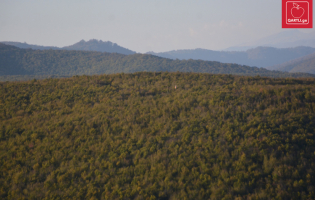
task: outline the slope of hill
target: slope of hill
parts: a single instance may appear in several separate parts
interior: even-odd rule
[[[27,49],[42,50],[47,50],[51,49],[56,50],[60,49],[59,47],[49,46],[32,45],[30,44],[18,42],[7,42],[3,41],[5,42],[0,42],[1,43],[8,45],[14,46],[20,48]]]
[[[291,72],[299,72],[310,73],[315,74],[315,53],[308,55],[282,64],[280,65],[273,66],[272,68],[277,70]]]
[[[315,103],[315,79],[281,79],[186,73],[151,73],[120,74],[96,76],[79,76],[63,79],[49,79],[38,81],[0,83],[0,199],[181,199],[315,199]]]
[[[270,71],[265,69],[234,64],[228,64],[210,61],[192,60],[172,60],[151,55],[141,54],[127,55],[96,52],[82,51],[54,50],[41,50],[21,49],[16,47],[0,44],[0,75],[47,75],[63,75],[61,76],[104,74],[124,72],[129,73],[143,71],[170,71],[193,72],[199,72],[219,74],[230,74],[254,76],[258,75],[262,76],[277,77],[311,77],[315,75],[290,73],[277,71]]]
[[[70,50],[74,50],[93,51],[103,52],[114,53],[118,53],[126,55],[135,54],[136,52],[130,50],[122,47],[114,43],[107,41],[109,42],[104,42],[101,40],[91,39],[93,40],[86,41],[82,40],[79,42],[75,44],[70,46],[64,47],[61,49]]]
[[[176,59],[198,59],[211,61],[215,61],[227,63],[234,63],[251,66],[262,67],[267,68],[274,65],[280,64],[284,62],[310,54],[315,52],[315,48],[300,46],[302,47],[288,48],[280,49],[269,47],[259,47],[245,51],[235,52],[237,51],[215,51],[202,49],[188,50],[179,50],[159,53],[149,52],[147,53],[154,55],[167,58]]]
[[[270,47],[259,47],[245,51],[215,51],[203,49],[185,50],[179,50],[159,53],[149,52],[147,54],[155,55],[164,58],[186,60],[190,59],[210,61],[214,61],[226,63],[234,63],[242,65],[261,67],[269,69],[274,70],[273,66],[278,65],[303,56],[308,55],[315,52],[315,48],[300,46],[301,47],[279,49]],[[100,40],[93,39],[88,41],[81,40],[81,41],[73,45],[61,48],[55,47],[49,47],[33,45],[29,45],[25,43],[11,42],[3,42],[4,44],[11,45],[21,48],[29,48],[37,50],[69,50],[88,51],[92,51],[112,53],[118,53],[126,55],[136,54],[136,52],[130,50],[122,47],[114,43],[110,42],[104,42]]]
[[[61,48],[57,47],[46,46],[32,45],[26,43],[14,42],[0,42],[4,44],[26,49],[43,50],[51,50],[49,49],[56,50],[71,50],[92,51],[104,52],[113,53],[118,53],[128,55],[137,53],[135,52],[120,46],[115,43],[109,42],[104,42],[100,40],[92,39],[93,40],[86,41],[82,40],[79,42],[75,44]]]

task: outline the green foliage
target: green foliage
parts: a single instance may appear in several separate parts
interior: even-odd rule
[[[187,73],[152,73],[119,74],[92,76],[75,76],[70,78],[37,80],[25,82],[0,82],[0,199],[7,199],[315,199],[315,79],[282,79]]]
[[[180,71],[181,72],[197,72],[217,74],[228,74],[252,76],[258,75],[272,77],[315,77],[313,74],[292,73],[275,71],[270,71],[263,68],[252,67],[235,64],[229,64],[209,61],[195,60],[173,60],[150,55],[143,54],[125,55],[113,53],[107,53],[84,51],[52,50],[41,50],[21,49],[11,46],[0,44],[0,76],[14,75],[25,76],[62,76],[87,75],[121,73],[121,72],[128,73],[138,72],[142,71],[159,72],[167,71],[172,72]],[[3,77],[2,81],[8,80],[7,77]],[[26,79],[31,80],[31,77],[23,77]],[[15,79],[18,77],[12,77]]]

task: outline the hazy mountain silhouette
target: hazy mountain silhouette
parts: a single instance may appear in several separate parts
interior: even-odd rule
[[[289,48],[285,48],[281,49],[270,47],[259,47],[245,51],[215,51],[203,49],[185,50],[179,50],[159,53],[149,52],[147,53],[154,55],[167,58],[184,60],[191,59],[199,60],[216,61],[226,63],[234,63],[244,65],[262,67],[267,68],[271,66],[277,65],[287,61],[301,57],[315,52],[315,48],[300,46],[302,47]]]
[[[111,41],[104,42],[101,40],[91,39],[93,40],[86,41],[82,40],[79,42],[70,46],[64,47],[61,49],[70,50],[75,50],[94,51],[103,52],[114,53],[118,53],[128,55],[133,54],[137,53],[136,52],[120,46],[115,43],[109,42]]]
[[[31,48],[29,49],[40,50],[47,50],[51,49],[55,50],[60,49],[62,48],[51,46],[46,46],[34,45],[25,43],[17,42],[12,42],[8,41],[10,42],[3,41],[5,42],[0,42],[1,43],[8,45],[10,45],[20,48],[27,49]]]
[[[136,52],[120,46],[115,43],[109,42],[111,41],[104,42],[101,40],[91,39],[93,40],[86,41],[82,40],[79,42],[72,45],[61,48],[58,47],[46,46],[33,45],[25,43],[15,42],[1,42],[1,43],[14,46],[21,48],[27,49],[30,48],[36,50],[50,50],[48,49],[57,50],[72,50],[93,51],[103,52],[114,53],[118,53],[128,55],[133,54],[137,53]]]
[[[174,60],[146,54],[140,54],[126,55],[115,53],[105,53],[93,51],[59,50],[41,50],[23,49],[0,43],[0,76],[18,75],[35,76],[33,75],[46,76],[56,75],[61,76],[86,75],[119,73],[123,72],[128,73],[147,71],[155,72],[156,71],[166,71],[173,72],[177,71],[186,72],[196,72],[218,74],[228,74],[252,76],[285,77],[315,77],[315,75],[307,74],[282,72],[278,71],[270,71],[266,69],[235,64],[223,63],[213,61],[193,60]]]
[[[310,73],[315,74],[315,53],[309,55],[299,58],[298,58],[282,64],[274,66],[272,68],[277,70],[291,72],[299,72]]]
[[[203,49],[183,50],[177,50],[166,52],[157,53],[153,52],[149,52],[146,54],[150,54],[165,58],[185,60],[192,59],[196,60],[215,61],[225,63],[234,63],[242,65],[261,67],[267,68],[272,70],[275,69],[273,66],[277,65],[311,54],[315,52],[315,48],[309,47],[300,46],[300,47],[291,48],[287,48],[259,47],[247,50],[248,51],[215,51]],[[135,54],[136,52],[120,46],[115,43],[109,42],[105,42],[100,40],[92,39],[93,40],[86,41],[82,40],[75,44],[61,48],[49,46],[30,45],[26,43],[12,42],[3,42],[4,44],[11,45],[21,48],[27,49],[29,48],[37,50],[46,50],[50,49],[55,50],[69,50],[92,51],[114,53],[118,53],[122,54],[127,55]]]
[[[281,48],[289,48],[301,46],[307,46],[315,48],[315,32],[307,33],[302,32],[298,30],[284,30],[285,31],[265,37],[262,38],[257,40],[250,41],[234,46],[224,49],[226,51],[246,51],[246,50],[260,46],[270,47]]]

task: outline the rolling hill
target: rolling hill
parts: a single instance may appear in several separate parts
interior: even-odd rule
[[[273,77],[314,77],[315,75],[298,73],[292,73],[276,71],[270,71],[262,68],[252,67],[242,65],[222,63],[213,61],[191,60],[175,60],[163,58],[151,55],[143,54],[124,55],[115,53],[106,53],[86,51],[62,50],[42,50],[22,49],[12,46],[0,44],[0,76],[12,75],[49,76],[54,75],[63,76],[105,74],[125,72],[128,73],[144,71],[165,71],[198,72],[218,74],[229,74],[253,76],[259,75]]]
[[[26,49],[43,50],[48,50],[52,49],[53,50],[57,50],[61,49],[61,48],[53,46],[47,46],[35,45],[24,43],[19,42],[15,42],[3,41],[4,42],[0,42],[0,43],[13,46],[20,48]]]
[[[215,51],[203,49],[185,50],[180,50],[165,52],[157,53],[151,52],[147,52],[150,54],[162,57],[173,59],[194,59],[198,60],[198,59],[210,61],[216,61],[226,63],[234,63],[244,65],[268,68],[269,67],[283,63],[315,52],[315,48],[307,47],[299,46],[301,47],[279,49],[271,47],[259,47],[245,51]]]
[[[187,60],[192,59],[197,60],[214,61],[226,63],[234,63],[242,65],[261,67],[269,69],[274,70],[273,66],[277,65],[311,54],[315,52],[315,48],[308,47],[304,46],[292,48],[281,48],[281,49],[270,47],[258,47],[250,49],[246,51],[215,51],[203,49],[183,50],[177,50],[166,52],[157,53],[153,52],[146,52],[149,54],[165,58],[174,59]],[[117,53],[121,54],[128,55],[136,54],[136,52],[120,46],[114,43],[110,42],[105,42],[100,40],[92,39],[93,40],[86,41],[82,40],[75,44],[62,48],[45,46],[31,45],[25,43],[11,42],[2,42],[3,44],[12,45],[17,47],[26,49],[43,50],[68,50],[87,51],[91,51],[113,53]]]
[[[8,45],[16,46],[17,47],[26,49],[43,50],[51,50],[49,49],[56,50],[71,50],[92,51],[104,52],[113,53],[118,53],[128,55],[137,53],[135,52],[120,46],[115,43],[113,43],[109,41],[105,42],[101,40],[92,39],[88,41],[81,40],[80,42],[79,42],[72,45],[60,48],[58,47],[47,46],[31,45],[26,43],[14,42],[0,42],[1,43]]]
[[[273,66],[272,68],[277,70],[291,72],[299,72],[310,73],[315,74],[315,53],[296,59],[292,60],[293,61],[286,62],[280,65]]]

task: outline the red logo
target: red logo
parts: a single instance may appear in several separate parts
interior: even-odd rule
[[[282,28],[313,28],[313,18],[312,14],[313,4],[312,0],[282,0]]]

